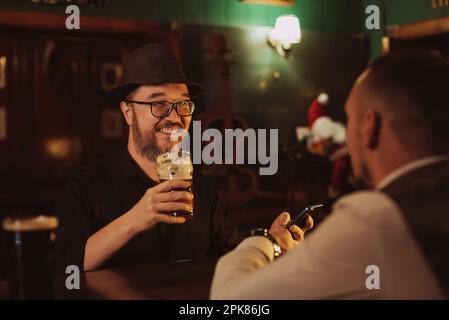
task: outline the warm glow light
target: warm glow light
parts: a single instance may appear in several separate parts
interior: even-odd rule
[[[295,43],[299,43],[301,39],[301,35],[299,19],[295,16],[282,16],[277,18],[274,31],[275,33],[275,37],[279,42],[292,44]]]
[[[285,51],[291,49],[292,44],[300,43],[301,39],[301,32],[300,25],[298,17],[291,15],[277,17],[275,28],[270,31],[268,35],[268,40],[272,46],[276,48],[281,55],[286,56]]]
[[[45,141],[45,148],[47,155],[56,160],[62,160],[66,158],[70,155],[71,140],[68,138],[51,138]]]

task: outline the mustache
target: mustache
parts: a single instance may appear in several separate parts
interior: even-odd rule
[[[184,125],[180,122],[165,121],[163,122],[162,123],[163,119],[162,121],[156,124],[155,127],[156,130],[164,128],[169,128],[176,127],[179,129],[184,129]]]

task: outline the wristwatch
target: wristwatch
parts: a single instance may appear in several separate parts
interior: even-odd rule
[[[264,228],[258,228],[250,231],[248,236],[261,236],[265,237],[270,240],[273,244],[274,253],[274,257],[276,258],[282,255],[282,250],[278,243],[277,242],[271,234],[269,234],[268,229]]]

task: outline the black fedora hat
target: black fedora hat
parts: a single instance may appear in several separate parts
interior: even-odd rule
[[[124,75],[122,84],[111,91],[111,98],[116,102],[122,101],[130,93],[141,85],[156,85],[168,83],[178,83],[187,85],[190,95],[194,97],[202,93],[204,89],[201,84],[191,81],[185,76],[180,63],[172,51],[162,44],[156,43],[143,46],[131,53],[125,60],[124,65]]]

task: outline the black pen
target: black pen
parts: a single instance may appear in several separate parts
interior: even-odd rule
[[[316,204],[307,206],[292,220],[284,227],[287,229],[289,229],[292,225],[300,223],[305,217],[307,214],[311,214],[314,211],[325,206],[324,205],[324,204],[319,203],[321,204]]]

